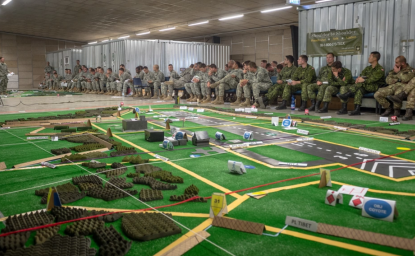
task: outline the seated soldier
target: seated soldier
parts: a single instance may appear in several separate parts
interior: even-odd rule
[[[316,80],[316,75],[315,70],[312,66],[307,64],[308,58],[306,55],[300,55],[298,61],[298,67],[292,76],[291,82],[287,82],[287,84],[284,88],[283,94],[282,98],[287,102],[289,101],[292,94],[301,89],[301,96],[302,102],[301,107],[297,110],[301,111],[305,111],[308,99],[307,87],[310,83],[314,83]]]
[[[272,63],[271,64],[275,71],[277,70],[278,66],[278,62],[276,61],[272,61]]]
[[[90,74],[87,67],[83,65],[82,71],[79,75],[78,83],[79,87],[83,93],[88,91],[87,84],[87,78],[88,78]]]
[[[210,67],[210,71],[209,69],[208,76],[209,80],[206,85],[207,87],[206,91],[207,95],[210,95],[211,93],[211,84],[218,82],[220,80],[225,77],[226,73],[226,71],[217,67],[215,64],[211,64]],[[219,96],[219,88],[215,88],[216,99],[210,103],[215,104],[224,104],[223,97],[221,99]]]
[[[114,73],[113,74],[112,68],[108,68],[106,72],[107,90],[106,96],[107,95],[115,95],[118,93],[117,90],[117,82],[115,81],[119,80],[119,78],[118,74]]]
[[[239,83],[243,78],[243,72],[241,68],[242,67],[241,63],[237,62],[238,61],[233,61],[233,66],[229,69],[230,71],[225,77],[218,81],[210,85],[210,88],[214,88],[219,87],[218,96],[222,98],[217,102],[222,102],[225,94],[225,90],[236,89],[237,89]],[[239,104],[241,103],[241,97],[237,98],[236,103]],[[212,104],[222,104],[224,103],[219,103],[216,102]],[[211,101],[209,100],[206,102],[201,102],[204,103],[208,103]]]
[[[168,86],[163,83],[161,83],[161,88],[162,96],[161,96],[163,100],[171,100],[173,99],[170,94],[167,93]],[[180,79],[180,75],[173,69],[173,65],[169,63],[168,68],[170,74],[170,78],[169,81],[171,81],[173,79]],[[173,93],[172,91],[171,93]]]
[[[287,66],[287,65],[284,60],[284,64],[286,65],[279,64],[277,65],[276,69],[276,73],[279,74],[285,66]]]
[[[185,88],[187,93],[191,96],[187,100],[187,102],[196,102],[198,98],[198,95],[195,93],[199,92],[199,96],[201,95],[200,91],[199,74],[199,65],[200,64],[196,63],[193,68],[191,72],[191,81],[190,81],[184,85]],[[194,80],[197,80],[196,85],[197,83],[196,87],[194,84],[195,84]]]
[[[386,117],[392,113],[392,107],[388,100],[386,100],[386,96],[392,96],[401,92],[402,92],[404,87],[415,75],[413,68],[408,65],[404,56],[398,56],[395,60],[395,64],[394,69],[390,71],[386,79],[388,86],[381,88],[375,93],[374,97],[385,110],[386,111],[380,115]],[[394,111],[394,116],[400,117],[400,111],[402,107],[402,103],[395,103],[393,107]]]
[[[407,84],[403,87],[401,92],[397,93],[396,92],[394,96],[388,96],[387,98],[393,102],[393,103],[398,105],[401,104],[404,99],[407,98],[406,111],[405,116],[401,119],[404,121],[408,121],[413,119],[413,112],[415,105],[415,77],[410,80],[408,84]]]
[[[269,63],[266,64],[266,69],[268,72],[268,74],[270,78],[274,76],[276,77],[277,75],[276,69]]]
[[[252,89],[252,85],[250,81],[251,79],[252,81],[252,74],[249,70],[249,65],[250,61],[248,60],[243,63],[243,71],[242,69],[243,75],[243,79],[241,79],[236,89],[236,91],[237,99],[241,99],[238,101],[238,100],[230,104],[233,106],[239,105],[240,106],[250,106],[250,98],[246,98],[245,102],[242,102],[242,96],[244,89],[245,86],[248,86],[250,91]]]
[[[73,85],[72,80],[73,76],[71,72],[71,69],[65,69],[65,76],[63,80],[63,83],[67,84],[65,85],[67,86],[63,88],[64,90],[65,91],[69,91],[72,87],[72,83]]]
[[[45,73],[45,77],[43,83],[43,88],[46,90],[51,90],[52,88],[52,80],[50,75],[52,74],[49,73]]]
[[[353,84],[354,82],[351,71],[349,69],[342,67],[342,63],[339,61],[335,61],[331,66],[331,71],[328,75],[328,85],[325,91],[322,99],[323,103],[323,108],[317,110],[318,113],[328,113],[328,107],[333,95],[337,95],[337,94],[342,86],[346,87]],[[342,109],[337,114],[347,113],[347,103],[342,102]],[[319,100],[320,91],[317,97],[318,102]]]
[[[184,84],[187,83],[191,80],[192,74],[192,70],[191,70],[194,66],[192,63],[191,67],[188,68],[181,73],[179,79],[170,76],[170,80],[162,83],[162,93],[166,93],[163,98],[166,100],[171,100],[173,95],[174,89],[177,89],[182,88],[186,85]]]
[[[266,91],[272,86],[272,82],[270,78],[266,69],[261,67],[257,67],[255,62],[250,62],[249,67],[249,69],[252,74],[252,89],[256,107],[261,107],[259,108],[264,109],[266,108],[263,102],[263,101],[262,97],[259,97],[260,93],[260,91]],[[245,92],[244,90],[244,92],[246,97],[251,98]]]
[[[380,86],[382,86],[385,82],[385,73],[383,67],[377,63],[381,57],[380,53],[375,51],[370,54],[368,61],[371,65],[367,67],[363,70],[361,74],[356,80],[354,85],[349,86],[345,87],[345,86],[341,87],[340,92],[338,96],[341,100],[347,101],[349,97],[355,94],[354,99],[355,109],[348,115],[361,115],[360,108],[362,101],[363,95],[370,92],[376,92]]]
[[[277,79],[277,83],[271,87],[266,95],[266,96],[270,101],[273,100],[277,100],[279,96],[282,96],[283,94],[284,89],[287,84],[287,81],[291,79],[292,76],[297,68],[294,64],[294,57],[291,55],[287,55],[284,61],[287,65],[284,67],[282,69],[278,74]],[[276,109],[286,109],[287,102],[284,98],[281,103]]]
[[[52,86],[53,90],[61,90],[61,82],[63,78],[61,78],[63,77],[59,75],[58,76],[57,71],[53,71],[53,75],[51,79],[52,79]]]
[[[73,75],[71,82],[72,82],[71,86],[68,90],[71,92],[76,92],[81,91],[78,88],[78,83],[79,75],[82,71],[82,68],[79,68],[77,73]]]
[[[159,69],[159,65],[154,65],[153,68],[153,77],[151,80],[147,80],[148,84],[149,82],[149,87],[146,87],[147,92],[150,93],[150,88],[153,88],[154,94],[154,96],[150,99],[158,99],[160,94],[160,91],[161,83],[165,81],[165,77],[163,73]]]
[[[133,84],[132,89],[133,95],[131,96],[136,97],[143,97],[142,88],[143,87],[138,87],[137,89],[133,82],[133,78],[132,80],[131,78],[130,83]],[[143,66],[139,65],[141,66],[137,66],[135,70],[136,72],[136,74],[134,78],[140,78],[140,79],[142,82],[144,77]]]
[[[193,77],[192,81],[191,90],[193,95],[195,95],[193,99],[193,100],[188,99],[187,101],[190,102],[197,102],[197,101],[201,102],[205,101],[209,98],[210,100],[210,94],[208,98],[206,95],[206,89],[207,83],[209,80],[209,78],[206,64],[202,63],[202,64],[198,65],[199,70],[197,76]]]
[[[312,84],[309,84],[307,87],[308,92],[308,96],[311,101],[311,106],[307,109],[310,111],[314,111],[318,109],[319,109],[321,103],[326,89],[329,86],[328,81],[328,75],[332,72],[331,67],[334,61],[334,54],[332,53],[327,53],[326,56],[326,61],[327,65],[323,67],[320,68],[319,75],[317,78],[317,82]],[[317,100],[316,97],[315,91],[318,90]]]
[[[131,77],[131,72],[126,68],[124,64],[120,64],[120,68],[123,68],[124,69],[124,73],[128,73]]]
[[[131,79],[131,75],[128,73],[126,71],[125,73],[123,68],[120,68],[119,71],[119,80],[116,80],[117,86],[117,94],[114,95],[119,96],[125,96],[126,94],[126,88],[130,85],[131,85],[130,81]]]

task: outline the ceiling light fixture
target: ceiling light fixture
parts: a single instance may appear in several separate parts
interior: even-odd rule
[[[189,24],[188,26],[192,26],[204,24],[209,23],[208,19],[207,21],[200,22],[196,23]]]
[[[123,39],[131,37],[129,35],[128,36],[124,36],[117,38],[119,39]]]
[[[135,34],[139,36],[140,35],[150,34],[150,31],[146,32]]]
[[[219,21],[227,20],[231,19],[240,18],[244,16],[243,14],[241,15],[239,15],[227,17],[219,19]]]
[[[6,5],[12,1],[13,0],[7,0],[1,4],[4,5],[2,6]]]
[[[96,41],[94,42],[87,43],[90,44],[96,44],[98,42]]]
[[[316,3],[322,3],[331,1],[333,0],[321,0],[319,1],[314,2]]]
[[[177,27],[170,27],[172,28],[168,28],[159,30],[160,32],[165,31],[172,30],[176,28]]]
[[[108,38],[107,40],[103,40],[102,42],[106,42],[109,41]]]
[[[287,7],[282,7],[273,9],[269,9],[267,10],[261,11],[261,13],[265,13],[277,11],[281,10],[286,9],[292,8],[294,6],[285,6]]]

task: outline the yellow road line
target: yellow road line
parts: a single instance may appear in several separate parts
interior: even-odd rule
[[[112,212],[127,211],[132,211],[126,213],[133,213],[134,210],[128,209],[124,209],[104,208],[91,207],[79,206],[63,206],[66,207],[71,207],[83,209],[91,211],[93,210],[100,211],[100,210]],[[176,212],[168,212],[160,210],[162,212],[168,214],[172,214],[173,216],[184,217],[190,217],[205,218],[209,218],[209,214],[197,213]],[[155,212],[153,211],[146,211],[149,212]]]
[[[227,193],[227,192],[231,192],[231,190],[225,188],[201,176],[176,164],[172,162],[168,161],[163,161],[166,163],[190,175],[221,191]],[[137,148],[146,153],[147,153],[152,156],[155,157],[156,154],[152,153],[146,149],[139,146],[116,135],[114,135],[114,137],[128,144]],[[236,194],[230,194],[234,197],[237,198],[241,197],[240,195],[235,193]],[[95,127],[105,132],[107,132],[105,130],[93,124],[91,124]]]
[[[294,231],[286,230],[286,229],[281,232],[281,234],[282,234],[291,236],[307,240],[325,244],[349,250],[355,251],[361,253],[365,253],[369,255],[382,256],[395,256],[395,254],[392,254],[372,249],[367,248],[360,246],[328,239],[315,236],[302,233]],[[268,231],[277,233],[281,231],[281,229],[269,226],[265,226],[266,230]]]

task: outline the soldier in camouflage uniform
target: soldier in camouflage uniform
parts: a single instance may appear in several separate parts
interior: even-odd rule
[[[223,98],[225,93],[225,90],[236,89],[237,89],[239,82],[243,79],[244,75],[242,69],[240,69],[240,63],[233,61],[233,66],[228,69],[229,74],[225,76],[225,77],[218,81],[210,85],[211,88],[215,88],[217,87],[219,88],[218,92],[218,96]],[[241,98],[237,98],[237,102],[241,103]],[[206,102],[201,102],[204,103],[209,103],[210,101],[209,97]],[[222,103],[217,103],[218,101],[217,102],[212,104],[224,104]],[[230,64],[232,63],[228,63],[228,67]]]
[[[124,73],[128,73],[131,77],[131,72],[126,68],[124,64],[122,64],[121,63],[120,68],[123,68],[124,69]]]
[[[95,69],[91,68],[88,70],[90,71],[87,75],[85,81],[86,79],[86,81],[85,85],[87,90],[86,89],[85,93],[92,93],[94,92],[95,82],[96,84],[95,78],[96,74]]]
[[[66,82],[66,88],[65,86],[64,91],[69,91],[72,87],[73,83],[72,80],[73,76],[71,72],[71,69],[66,69],[65,72],[66,73],[64,79],[65,84]]]
[[[107,78],[104,72],[103,68],[99,67],[98,68],[98,73],[99,81],[98,86],[99,84],[99,94],[105,94],[105,86],[107,83]]]
[[[291,79],[292,75],[293,75],[297,68],[293,63],[295,58],[291,55],[287,55],[285,58],[284,63],[286,66],[282,68],[282,69],[278,74],[277,79],[277,83],[271,87],[266,95],[266,97],[270,100],[277,100],[278,96],[282,96],[283,94],[284,89],[287,84],[287,80]],[[284,98],[281,103],[276,109],[286,109],[287,102]]]
[[[77,87],[78,85],[79,75],[82,71],[82,68],[80,68],[77,73],[78,74],[73,75],[71,82],[71,87],[67,89],[69,90],[67,91],[74,92],[79,91],[78,87]]]
[[[247,86],[251,89],[252,89],[252,85],[250,81],[252,80],[252,75],[253,75],[249,70],[249,65],[250,61],[248,60],[243,63],[243,69],[242,71],[243,75],[243,79],[241,80],[240,81],[236,89],[237,100],[234,102],[230,104],[233,106],[241,106],[247,102],[242,102],[242,95],[244,91],[244,87]],[[250,99],[248,99],[249,103],[250,105]]]
[[[346,87],[346,89],[348,85],[354,84],[354,80],[353,80],[351,71],[349,69],[342,67],[342,63],[340,61],[336,61],[332,64],[330,73],[328,75],[328,82],[329,86],[325,90],[324,95],[322,99],[324,105],[322,109],[317,110],[318,113],[328,113],[328,107],[333,95],[339,93],[340,87]],[[342,109],[337,112],[337,114],[347,113],[347,102],[342,102]]]
[[[325,92],[326,88],[329,86],[328,81],[328,75],[332,72],[331,67],[334,61],[334,54],[332,53],[327,53],[326,57],[326,61],[327,65],[324,67],[320,68],[319,75],[316,83],[310,84],[307,87],[307,94],[311,101],[311,105],[308,109],[309,111],[313,111],[318,110],[323,99]],[[317,100],[315,91],[317,91],[318,89]]]
[[[125,96],[127,88],[128,85],[132,86],[130,80],[132,79],[130,74],[126,72],[125,72],[123,68],[120,68],[119,71],[119,81],[117,80],[116,84],[118,93],[114,95],[119,96]],[[150,71],[149,73],[151,73]],[[147,70],[148,72],[148,69]]]
[[[392,107],[388,100],[386,100],[386,96],[392,96],[401,92],[406,84],[414,77],[415,73],[413,72],[413,68],[409,66],[406,62],[406,58],[403,56],[398,56],[395,60],[395,64],[394,69],[390,71],[386,79],[388,86],[381,88],[376,92],[374,96],[381,106],[386,109],[384,113],[380,115],[386,117],[392,113]],[[399,117],[402,104],[396,103],[393,107],[394,111],[394,115]]]
[[[53,76],[51,77],[52,81],[52,86],[53,90],[61,90],[61,81],[63,80],[62,76],[58,75],[56,71],[53,71]]]
[[[299,66],[294,73],[291,78],[292,82],[287,84],[284,89],[282,98],[287,102],[290,98],[293,93],[299,90],[301,90],[302,105],[299,109],[300,112],[305,110],[308,99],[307,86],[311,83],[316,83],[316,74],[315,70],[312,66],[307,64],[308,58],[306,55],[300,55],[298,61]]]
[[[136,74],[134,78],[140,78],[141,81],[143,81],[144,77],[143,65],[142,67],[141,65],[136,67]],[[134,84],[133,82],[133,95],[133,97],[143,97],[142,88],[143,87],[140,87],[136,88]],[[132,82],[134,81],[132,79],[131,82]]]
[[[191,80],[192,76],[192,70],[194,66],[192,63],[191,67],[188,68],[181,73],[179,79],[170,76],[170,80],[163,83],[162,84],[162,91],[167,93],[167,88],[168,90],[168,96],[163,99],[168,100],[172,99],[172,97],[174,89],[179,89],[184,87],[185,83],[187,83]]]
[[[154,65],[153,68],[152,77],[153,75],[152,79],[148,80],[147,81],[149,85],[150,86],[145,88],[145,89],[148,94],[151,94],[150,88],[153,88],[154,90],[154,96],[150,99],[157,99],[159,98],[161,83],[165,81],[165,77],[163,73],[159,69],[159,65]]]
[[[47,66],[44,68],[44,72],[45,74],[48,73],[53,73],[54,69],[55,71],[54,67],[50,66],[50,62],[47,62]]]
[[[87,67],[83,65],[82,72],[79,73],[78,78],[78,88],[83,92],[87,92],[87,78],[89,77],[89,73]]]
[[[206,86],[207,86],[206,94],[209,95],[211,94],[211,85],[219,81],[225,77],[226,75],[226,71],[217,67],[215,64],[211,64],[210,67],[210,69],[208,73],[209,81],[208,81]],[[217,87],[216,86],[215,91],[216,99],[210,103],[215,104],[224,104],[224,102],[223,97],[220,97],[219,94],[219,88]]]
[[[74,73],[73,74],[74,76],[78,74],[79,73],[79,69],[83,69],[82,68],[80,64],[80,61],[78,60],[77,59],[76,64],[74,67]]]
[[[198,76],[192,79],[193,83],[191,87],[193,95],[195,95],[194,99],[189,98],[187,101],[190,102],[197,102],[198,99],[200,103],[201,102],[205,101],[209,98],[210,100],[210,94],[207,98],[206,93],[207,82],[209,82],[209,78],[206,64],[203,63],[197,66],[199,66]]]
[[[363,70],[361,74],[356,80],[355,84],[347,87],[347,92],[343,94],[338,95],[339,99],[346,101],[353,94],[355,94],[354,100],[355,106],[355,110],[349,113],[349,115],[360,115],[360,108],[362,101],[363,95],[370,92],[376,92],[380,86],[382,86],[385,82],[385,74],[384,70],[382,66],[378,64],[380,57],[380,52],[372,52],[369,57],[368,62],[372,65],[367,67]]]
[[[270,78],[275,76],[276,78],[278,74],[277,75],[276,69],[270,64],[272,63],[267,63],[266,66],[266,68],[265,68],[268,72],[268,74]]]
[[[395,104],[402,104],[402,101],[406,98],[407,98],[406,111],[405,116],[401,119],[404,121],[412,120],[413,118],[413,112],[415,105],[415,77],[410,80],[408,84],[406,84],[402,89],[401,87],[401,92],[397,93],[396,92],[394,96],[387,96],[387,98],[393,102]],[[412,70],[413,74],[415,71],[413,70]]]
[[[114,73],[113,74],[112,68],[108,68],[106,72],[107,90],[106,96],[107,95],[113,95],[117,94],[116,84],[116,80],[119,80],[119,78],[118,74]]]
[[[161,99],[166,100],[171,100],[173,99],[170,94],[167,93],[168,87],[169,86],[164,84],[166,83],[161,83]],[[173,69],[173,65],[169,63],[168,68],[170,74],[169,81],[176,80],[180,79],[180,75]],[[170,92],[172,94],[173,92],[174,91]]]
[[[6,95],[7,90],[8,78],[7,76],[10,72],[7,67],[7,64],[3,61],[5,61],[4,57],[0,57],[0,95]]]
[[[200,77],[199,76],[200,74],[199,69],[199,65],[200,64],[196,63],[191,71],[191,81],[185,84],[184,86],[186,91],[190,96],[191,97],[187,99],[187,102],[196,102],[199,96],[201,95],[200,88],[201,87],[199,81]]]

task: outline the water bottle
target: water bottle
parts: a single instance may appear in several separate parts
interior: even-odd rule
[[[292,95],[291,100],[291,110],[295,110],[295,97],[296,96]]]

